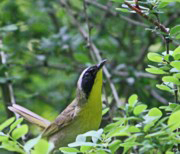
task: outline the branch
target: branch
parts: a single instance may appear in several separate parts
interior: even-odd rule
[[[125,1],[124,3],[131,9],[133,10],[138,14],[150,22],[156,26],[163,32],[167,34],[169,34],[169,32],[164,25],[163,25],[157,21],[151,18],[145,14],[139,9],[135,6],[133,6],[129,3]]]
[[[8,81],[3,82],[5,83],[0,83],[2,91],[2,95],[5,108],[7,115],[8,118],[14,116],[13,112],[11,112],[8,108],[9,105],[15,104],[15,100],[12,86],[11,82],[7,80]],[[2,50],[0,53],[0,64],[1,66],[6,64],[6,56],[4,52]],[[7,72],[6,72],[2,70],[1,69],[0,74],[1,76],[6,79],[9,77]],[[0,40],[0,44],[2,47],[2,40]]]
[[[54,12],[53,11],[49,11],[47,12],[55,28],[55,31],[58,32],[59,32],[60,26],[57,18]]]
[[[148,87],[145,88],[148,90],[149,90],[151,95],[157,100],[162,103],[166,105],[168,104],[168,101],[164,98],[158,94],[158,92],[152,89],[148,86]]]
[[[149,73],[142,72],[134,71],[134,74],[133,75],[137,78],[146,78],[155,79],[158,77],[154,75]],[[122,77],[129,77],[131,74],[127,71],[117,71],[119,72],[115,72],[114,74],[119,76]]]
[[[87,13],[87,6],[85,0],[83,0],[83,6],[84,10],[85,18],[87,24],[87,28],[88,30],[86,42],[87,42],[87,48],[90,48],[91,46],[91,30],[92,28],[89,23],[89,19]],[[91,51],[90,53],[93,60],[94,61],[95,61],[95,57],[93,53]]]
[[[126,1],[124,2],[129,8],[133,10],[138,14],[151,23],[158,27],[158,29],[161,29],[159,30],[165,34],[162,35],[165,41],[166,49],[166,54],[169,54],[169,43],[173,41],[169,38],[169,30],[167,30],[167,29],[164,25],[160,23],[159,18],[156,13],[157,20],[155,20],[151,18],[142,12],[138,5],[138,0],[135,0],[135,4],[137,5],[134,6],[130,4],[130,3]],[[151,91],[151,94],[162,102],[165,101],[159,97],[161,96],[158,96],[155,92]],[[177,102],[178,100],[177,95],[178,91],[176,90],[175,91],[175,101]],[[175,42],[172,43],[176,44]],[[175,85],[174,85],[175,87],[177,86]],[[174,88],[176,89],[178,88]]]
[[[56,15],[56,13],[53,7],[49,2],[48,5],[47,13],[55,29],[55,33],[56,31],[58,33],[60,28],[60,24],[58,19]]]

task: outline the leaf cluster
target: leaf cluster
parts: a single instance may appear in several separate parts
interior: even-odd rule
[[[86,154],[97,153],[101,154],[116,153],[124,153],[122,154],[131,153],[139,153],[141,154],[146,153],[150,154],[157,153],[171,153],[178,152],[178,145],[180,141],[179,131],[173,131],[180,127],[180,121],[176,118],[180,116],[180,105],[172,103],[168,106],[148,109],[146,104],[144,104],[138,101],[137,95],[133,94],[129,99],[129,102],[123,108],[126,113],[126,117],[114,117],[114,122],[108,125],[104,129],[100,129],[97,131],[91,131],[84,134],[78,136],[75,142],[68,145],[70,147],[64,147],[60,148],[61,152],[65,153],[79,153]]]

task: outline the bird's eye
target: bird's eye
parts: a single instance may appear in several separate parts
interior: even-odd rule
[[[85,77],[90,76],[90,74],[91,73],[87,72],[85,73]]]
[[[91,72],[95,72],[97,70],[97,66],[93,66],[95,67],[92,67],[88,70]]]

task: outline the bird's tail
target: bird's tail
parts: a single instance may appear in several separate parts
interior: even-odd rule
[[[15,113],[19,114],[20,115],[28,121],[39,126],[43,128],[45,128],[49,126],[51,122],[45,119],[29,110],[19,105],[15,104],[12,104],[14,105],[8,107],[8,109]]]

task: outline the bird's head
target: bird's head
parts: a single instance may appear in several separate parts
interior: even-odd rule
[[[78,97],[85,99],[89,99],[87,98],[91,95],[92,91],[96,91],[97,93],[100,92],[101,94],[102,84],[102,68],[103,66],[106,62],[106,60],[104,60],[102,61],[96,65],[86,68],[81,74],[77,83],[77,93]]]

